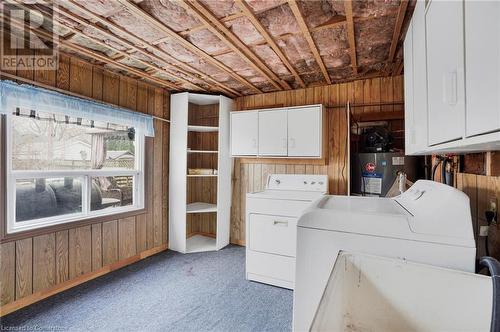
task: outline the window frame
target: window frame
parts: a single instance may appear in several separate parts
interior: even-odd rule
[[[54,226],[96,219],[110,216],[119,215],[145,210],[145,168],[146,140],[144,134],[136,130],[134,143],[135,149],[135,168],[130,170],[100,170],[92,169],[70,170],[12,170],[12,146],[13,142],[12,129],[12,119],[15,115],[8,113],[3,118],[3,133],[5,156],[5,184],[5,214],[6,218],[3,236],[13,235],[43,229]],[[84,178],[81,185],[82,195],[82,211],[74,213],[28,220],[17,223],[15,219],[16,201],[16,179],[64,177]],[[103,176],[133,176],[133,188],[132,205],[117,207],[106,209],[91,211],[91,185],[92,177],[100,177]]]

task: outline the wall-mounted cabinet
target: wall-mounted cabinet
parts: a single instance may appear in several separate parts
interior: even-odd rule
[[[324,131],[323,124],[323,105],[309,105],[306,106],[231,112],[231,139],[232,155],[236,157],[247,156],[253,157],[304,158],[322,158],[323,135]]]
[[[229,243],[231,193],[231,167],[229,133],[229,115],[232,108],[232,100],[222,96],[218,96],[187,93],[171,94],[170,157],[169,182],[169,249],[185,253],[214,250],[221,249]]]
[[[461,153],[494,150],[500,149],[500,22],[498,18],[500,14],[500,1],[475,2],[471,1],[457,1],[453,2],[429,1],[426,8],[424,1],[418,0],[404,43],[406,154]]]

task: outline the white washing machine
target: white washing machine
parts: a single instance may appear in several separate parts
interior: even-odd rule
[[[469,272],[474,272],[476,251],[472,225],[469,198],[462,192],[449,186],[431,181],[419,180],[406,192],[396,198],[385,198],[342,196],[325,196],[305,212],[298,221],[296,270],[296,280],[294,296],[293,323],[294,331],[308,331],[339,250],[358,252],[396,258]]]
[[[246,279],[292,289],[294,288],[297,226],[297,221],[300,215],[316,201],[326,194],[328,189],[328,179],[326,175],[273,174],[268,176],[266,187],[264,191],[247,194],[246,207]]]

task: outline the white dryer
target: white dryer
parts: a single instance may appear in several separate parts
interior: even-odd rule
[[[265,190],[247,194],[246,207],[246,279],[292,289],[294,289],[297,224],[298,217],[317,200],[326,194],[328,189],[328,179],[326,175],[273,174],[268,176]]]
[[[304,213],[298,221],[296,272],[296,280],[294,296],[293,323],[294,331],[308,331],[339,250],[345,250],[396,258],[470,272],[474,272],[476,251],[472,225],[469,198],[462,192],[449,186],[431,181],[419,180],[406,192],[395,198],[385,198],[342,196],[325,196]]]

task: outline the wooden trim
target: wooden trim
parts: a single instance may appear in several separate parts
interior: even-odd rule
[[[253,13],[249,5],[244,1],[240,0],[236,0],[236,4],[238,5],[245,15],[259,32],[289,70],[295,78],[301,87],[305,88],[306,86],[304,82],[298,73],[295,69],[291,64],[285,55],[276,43],[272,37],[262,25]]]
[[[94,217],[66,223],[58,224],[41,228],[23,231],[15,233],[9,234],[6,233],[6,221],[5,213],[1,213],[3,217],[0,230],[0,243],[4,243],[31,237],[48,234],[64,230],[72,229],[78,227],[115,220],[151,213],[153,208],[146,203],[151,200],[149,186],[152,186],[152,182],[148,179],[153,174],[148,174],[147,171],[153,162],[153,138],[146,138],[145,143],[145,157],[144,176],[145,180],[144,191],[145,208],[136,210]],[[5,188],[0,187],[0,197],[3,195],[4,207],[6,198],[5,192],[6,192]],[[6,121],[2,121],[4,127]],[[3,168],[3,171],[5,175],[5,168]]]
[[[331,80],[327,70],[324,64],[322,59],[309,30],[296,1],[297,0],[288,0],[288,3],[294,15],[303,34],[307,41],[316,61],[320,68],[327,83],[327,84],[331,84]]]
[[[404,120],[404,110],[398,110],[396,111],[386,111],[376,112],[356,113],[352,114],[352,120],[355,122],[366,122],[375,121],[398,120]]]
[[[242,246],[246,246],[246,241],[244,240],[231,240],[230,243],[236,245]]]
[[[397,45],[400,37],[400,33],[404,20],[404,19],[408,5],[408,0],[402,0],[399,7],[396,21],[390,48],[389,54],[388,63],[392,62],[394,58]]]
[[[85,26],[87,26],[97,30],[104,35],[130,48],[131,50],[139,52],[149,57],[171,66],[176,70],[190,77],[198,79],[203,79],[220,87],[224,91],[232,95],[241,96],[241,93],[214,79],[194,67],[180,61],[156,46],[151,46],[154,50],[170,61],[176,64],[176,65],[166,62],[160,57],[143,49],[124,39],[115,35],[95,24],[87,21],[72,13],[66,10],[58,9],[54,8],[58,13],[67,17]],[[142,45],[146,45],[147,42],[132,34],[126,30],[96,15],[84,7],[72,2],[70,4],[95,20],[107,26],[111,26],[114,31],[119,31],[119,33]],[[191,72],[192,72],[200,76],[198,77],[194,76]],[[183,67],[189,69],[187,70],[183,69]]]
[[[165,244],[142,252],[133,256],[105,266],[95,271],[87,273],[67,281],[61,283],[53,287],[32,294],[0,307],[0,317],[4,316],[15,311],[66,290],[116,270],[163,251],[167,250],[168,246]]]
[[[355,75],[357,73],[357,59],[356,48],[355,37],[354,24],[353,15],[352,0],[345,0],[344,3],[346,15],[347,27],[348,36],[350,48],[351,65]]]
[[[186,237],[188,238],[192,237],[196,235],[200,235],[213,238],[216,238],[216,234],[209,233],[203,232],[192,232],[188,233]]]
[[[192,44],[190,42],[155,18],[150,15],[134,3],[128,0],[116,0],[120,3],[133,15],[146,21],[156,28],[168,35],[172,36],[175,40],[177,42],[189,50],[193,52],[213,65],[224,71],[232,77],[253,90],[258,93],[262,93],[263,92],[251,83],[239,75],[234,72],[227,66],[214,58],[204,51]]]
[[[287,82],[282,80],[263,63],[261,59],[254,54],[237,36],[222,23],[202,4],[196,0],[180,1],[179,4],[191,12],[197,19],[206,24],[208,29],[213,33],[254,69],[264,77],[276,88],[280,90],[287,89],[291,89]]]

